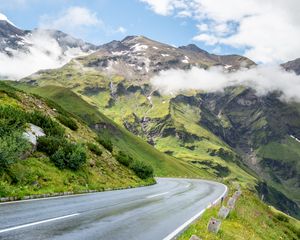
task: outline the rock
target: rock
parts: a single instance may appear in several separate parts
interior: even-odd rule
[[[197,235],[192,235],[190,239],[188,240],[200,240],[202,239],[196,236]]]
[[[241,197],[239,196],[243,193],[241,192],[243,191],[239,190],[235,192],[233,196],[233,198],[237,199],[239,197]]]
[[[208,231],[214,233],[218,233],[219,230],[221,225],[221,220],[215,218],[211,218],[208,225]]]
[[[233,209],[235,205],[236,200],[237,199],[232,197],[230,198],[229,199],[227,203],[227,205],[229,209]]]
[[[35,148],[37,145],[37,141],[38,137],[39,137],[45,136],[43,129],[33,124],[29,124],[29,128],[23,134],[23,135]]]
[[[230,211],[230,209],[226,207],[222,206],[219,211],[218,213],[218,217],[224,219],[226,219]]]

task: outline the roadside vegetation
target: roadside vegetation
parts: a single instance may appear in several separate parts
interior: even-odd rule
[[[192,224],[179,238],[179,240],[189,240],[192,235],[195,235],[204,240],[272,240],[270,239],[279,240],[296,240],[300,239],[300,223],[295,219],[288,216],[283,213],[278,211],[262,202],[253,191],[245,190],[237,201],[235,207],[226,219],[222,221],[220,230],[217,234],[208,232],[206,228],[211,217],[216,217],[220,208],[220,204],[208,210],[201,216],[199,220]]]
[[[77,192],[89,190],[101,190],[151,184],[155,182],[152,176],[146,177],[136,174],[134,170],[124,166],[118,162],[106,148],[109,148],[107,142],[102,144],[97,141],[99,137],[80,118],[66,111],[54,102],[20,91],[2,82],[0,84],[0,197],[8,197],[10,196],[20,198],[27,195],[63,192]],[[37,146],[33,146],[24,136],[24,132],[28,130],[29,123],[40,127],[46,135],[38,138]],[[114,147],[110,143],[110,151]]]

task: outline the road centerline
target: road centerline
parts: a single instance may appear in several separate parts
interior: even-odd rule
[[[164,193],[154,194],[156,195],[152,195],[145,197],[148,199],[154,198],[160,196],[168,194],[170,192],[162,192]]]
[[[64,219],[74,217],[80,215],[79,213],[74,213],[76,214],[72,214],[59,217],[48,219],[36,222],[25,224],[17,226],[4,229],[0,230],[0,234],[3,233],[11,231],[20,229],[37,225],[45,223],[47,223]]]

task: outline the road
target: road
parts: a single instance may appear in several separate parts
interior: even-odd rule
[[[132,189],[95,193],[54,198],[42,199],[0,204],[0,239],[11,240],[44,240],[48,239],[55,240],[84,240],[103,239],[107,240],[124,239],[136,240],[140,239],[145,240],[165,240],[170,239],[201,214],[206,207],[221,197],[227,189],[224,185],[217,183],[207,181],[183,179],[159,178],[156,184],[152,186]]]

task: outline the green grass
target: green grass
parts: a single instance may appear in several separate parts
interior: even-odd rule
[[[46,157],[40,158],[33,157],[12,165],[9,169],[9,173],[3,174],[0,178],[0,187],[1,185],[0,196],[3,197],[12,196],[20,198],[24,196],[39,194],[45,194],[61,192],[78,192],[86,190],[95,190],[102,191],[106,189],[109,189],[125,187],[136,187],[142,185],[146,185],[154,182],[150,179],[142,181],[128,170],[124,169],[116,164],[109,166],[98,160],[96,163],[99,167],[93,167],[85,166],[78,171],[64,170],[60,170]]]
[[[130,155],[137,160],[143,161],[149,164],[154,168],[155,176],[167,176],[202,177],[201,171],[200,171],[192,165],[182,160],[176,159],[160,152],[139,138],[118,125],[97,110],[97,108],[87,103],[79,96],[68,89],[55,86],[49,86],[33,88],[25,85],[16,85],[23,89],[35,93],[52,100],[59,104],[73,114],[77,115],[86,121],[91,127],[98,123],[104,124],[107,128],[102,127],[97,131],[101,134],[109,135],[108,136],[116,147],[115,151],[120,150]]]
[[[0,197],[12,196],[20,198],[26,195],[37,194],[72,191],[77,192],[89,189],[100,190],[123,187],[134,187],[154,183],[154,178],[142,180],[131,170],[118,163],[113,156],[100,145],[95,140],[97,136],[80,118],[75,116],[77,107],[73,113],[69,113],[54,103],[12,88],[3,83],[0,83],[0,106],[10,106],[14,109],[19,109],[19,112],[29,113],[35,111],[48,116],[59,128],[63,129],[69,141],[84,145],[87,155],[87,162],[76,171],[65,169],[58,169],[48,157],[44,153],[36,152],[28,152],[22,159],[17,159],[9,164],[5,169],[0,169]],[[75,131],[61,124],[56,118],[61,114],[73,120],[77,127]],[[93,113],[93,107],[83,101],[80,103],[80,97],[79,102],[82,111]],[[76,101],[77,95],[71,92],[66,98],[73,104],[73,108],[77,105],[71,101]],[[102,154],[97,154],[86,146],[87,143],[91,143],[97,146],[97,152]],[[96,121],[100,121],[100,115],[92,116],[86,120],[92,119]],[[63,100],[62,96],[58,94],[58,99]],[[28,120],[24,118],[23,122]]]
[[[188,240],[192,235],[196,235],[204,240],[274,240],[292,240],[292,239],[296,240],[300,238],[300,225],[299,221],[287,216],[280,212],[276,211],[272,208],[261,202],[254,193],[246,190],[237,201],[235,209],[230,214],[227,219],[222,221],[220,231],[216,234],[207,232],[207,225],[211,217],[216,217],[220,206],[214,207],[208,210],[201,216],[199,220],[192,224],[179,238],[179,240]]]
[[[289,136],[279,142],[271,142],[266,145],[262,146],[258,149],[257,154],[262,164],[266,165],[265,167],[265,171],[270,173],[271,177],[268,178],[268,183],[275,188],[283,192],[288,196],[297,201],[298,205],[300,202],[300,194],[298,190],[297,184],[299,180],[300,164],[299,160],[300,158],[300,143],[295,140]],[[267,165],[266,164],[269,159],[272,161],[270,164],[278,164],[276,170],[271,171]],[[286,176],[291,176],[287,179],[285,179]]]

